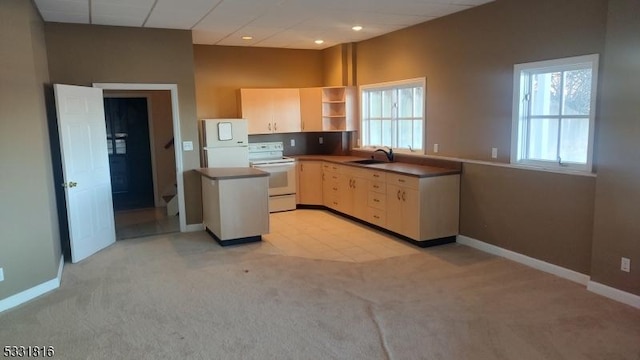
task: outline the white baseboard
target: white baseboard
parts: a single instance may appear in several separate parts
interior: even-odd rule
[[[493,254],[528,266],[569,280],[586,286],[590,281],[590,276],[568,269],[540,260],[518,253],[481,241],[462,235],[457,235],[457,243],[469,246],[485,252]]]
[[[0,313],[15,307],[33,299],[57,288],[60,286],[64,264],[64,259],[62,255],[59,262],[59,266],[56,278],[50,280],[2,300],[0,300]]]
[[[630,293],[611,287],[593,281],[589,281],[587,288],[588,290],[597,294],[611,299],[631,306],[640,309],[640,296]]]
[[[187,224],[184,232],[191,232],[204,231],[205,228],[203,224]]]

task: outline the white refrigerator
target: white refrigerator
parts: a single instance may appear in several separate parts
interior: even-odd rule
[[[248,125],[246,119],[202,119],[204,167],[249,167],[248,150]]]

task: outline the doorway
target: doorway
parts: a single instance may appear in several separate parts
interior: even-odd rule
[[[151,156],[149,124],[149,116],[147,106],[147,98],[143,97],[135,98],[105,97],[104,102],[108,150],[112,189],[113,206],[115,211],[139,209],[154,207],[154,201]]]
[[[186,224],[184,190],[183,167],[183,160],[180,146],[182,142],[180,127],[179,97],[177,84],[163,84],[141,83],[93,83],[93,87],[100,88],[104,90],[116,90],[120,91],[141,90],[149,91],[150,90],[165,90],[170,92],[171,100],[171,113],[173,126],[174,142],[177,145],[172,148],[175,155],[175,165],[174,174],[176,177],[176,203],[180,227],[180,232],[193,231],[199,231],[203,229],[202,224]]]
[[[104,95],[104,104],[109,158],[111,173],[113,206],[116,231],[116,239],[120,240],[180,231],[180,221],[177,198],[176,160],[173,144],[173,127],[171,94],[169,90],[131,91],[117,91],[105,90]]]

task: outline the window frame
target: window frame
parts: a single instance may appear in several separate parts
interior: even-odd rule
[[[426,143],[426,114],[427,108],[426,77],[419,77],[395,81],[360,85],[358,94],[360,111],[358,144],[360,149],[368,150],[387,145],[365,145],[364,130],[365,114],[363,110],[364,106],[364,95],[365,91],[377,90],[382,91],[391,89],[398,90],[403,88],[407,88],[420,86],[422,89],[422,114],[421,118],[422,124],[421,144],[420,148],[398,147],[400,146],[393,147],[394,152],[414,154],[424,154]],[[395,112],[390,119],[393,123],[398,121],[397,106]],[[416,121],[416,117],[413,117],[413,121]],[[391,136],[394,136],[393,131]]]
[[[598,82],[599,54],[594,54],[518,64],[514,65],[511,156],[511,164],[537,167],[562,171],[592,172],[593,164],[593,154],[597,92],[598,88]],[[591,77],[590,115],[569,115],[561,113],[557,115],[529,115],[532,94],[528,93],[531,75],[555,72],[565,72],[578,69],[583,69],[585,65],[590,65],[592,70]],[[559,130],[563,119],[588,118],[589,124],[588,129],[586,163],[552,161],[528,158],[526,153],[528,137],[527,129],[532,118],[558,118]],[[558,131],[558,147],[561,139],[561,130]],[[528,100],[524,97],[528,95]],[[526,102],[526,106],[522,103]]]

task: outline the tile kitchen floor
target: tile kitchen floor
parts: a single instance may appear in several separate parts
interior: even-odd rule
[[[324,210],[308,210],[304,209],[270,214],[270,233],[263,236],[263,241],[267,242],[273,246],[278,254],[308,258],[352,262],[362,262],[418,253],[421,252],[418,248],[391,235],[379,231]]]

